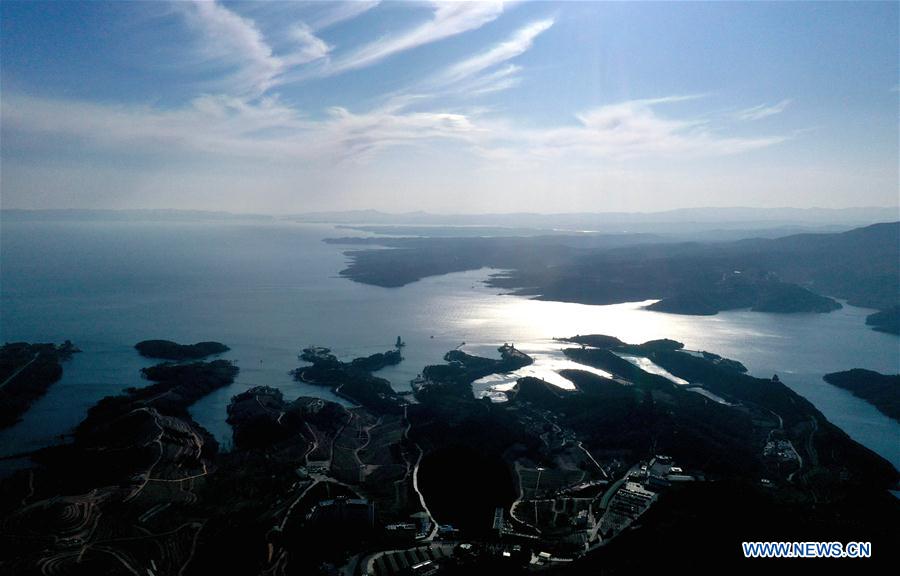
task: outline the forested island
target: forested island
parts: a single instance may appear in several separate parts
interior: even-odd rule
[[[145,340],[135,344],[135,349],[144,357],[177,361],[190,360],[198,360],[214,354],[222,354],[230,349],[222,343],[210,341],[186,345],[167,340]]]
[[[389,381],[372,375],[372,373],[386,366],[399,363],[402,359],[399,349],[357,358],[347,363],[339,361],[328,348],[312,346],[303,350],[299,358],[312,365],[295,369],[292,373],[295,379],[312,384],[331,387],[336,394],[359,404],[364,405],[378,412],[398,412],[397,395],[392,388]]]
[[[777,313],[826,313],[842,307],[834,298],[846,299],[851,305],[887,310],[898,305],[900,280],[900,222],[870,225],[843,233],[801,234],[772,239],[759,238],[727,242],[658,243],[645,236],[631,238],[627,235],[495,237],[345,238],[326,240],[331,243],[359,246],[387,246],[391,250],[359,248],[346,253],[351,262],[341,274],[352,280],[387,287],[399,287],[429,276],[483,268],[499,270],[486,280],[488,285],[538,299],[591,304],[608,304],[658,299],[651,309],[673,313],[706,315],[738,308]],[[891,311],[868,322],[880,330],[892,331]]]
[[[885,375],[874,371],[862,369],[853,369],[846,371],[826,374],[823,378],[829,383],[849,391],[873,405],[880,411],[900,423],[900,375]]]

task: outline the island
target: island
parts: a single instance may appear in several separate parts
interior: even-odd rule
[[[63,372],[62,363],[79,350],[68,340],[61,345],[47,344],[31,344],[23,342],[7,343],[0,347],[0,429],[11,426],[20,420],[22,416],[38,398],[44,395],[50,386],[61,378]]]
[[[293,393],[290,386],[236,384],[237,367],[225,360],[157,365],[141,370],[147,384],[98,401],[67,443],[32,453],[33,467],[0,480],[0,546],[16,553],[3,559],[3,570],[18,574],[140,573],[145,574],[336,574],[396,575],[420,572],[530,574],[650,573],[681,564],[701,573],[725,565],[738,572],[759,568],[741,554],[740,541],[774,540],[870,541],[875,552],[865,568],[884,571],[896,566],[895,543],[900,535],[900,503],[887,491],[898,487],[899,472],[885,460],[852,440],[777,378],[756,378],[739,361],[688,349],[670,338],[635,344],[599,333],[562,339],[567,357],[581,367],[561,371],[574,387],[565,390],[533,377],[521,377],[503,398],[476,398],[471,384],[481,377],[518,370],[534,361],[510,342],[498,347],[499,358],[484,358],[459,348],[446,353],[442,363],[426,366],[410,392],[398,392],[372,372],[402,360],[397,349],[342,362],[328,348],[311,346],[302,351],[296,378],[332,389],[345,404]],[[234,442],[226,452],[190,414],[191,403],[225,387],[233,391],[226,411]],[[698,556],[695,543],[702,541],[711,552]]]
[[[211,355],[220,354],[230,350],[227,346],[218,342],[209,341],[186,345],[167,340],[145,340],[135,344],[135,348],[143,357],[179,361],[201,359]]]
[[[343,397],[355,403],[363,405],[379,413],[385,412],[397,413],[404,402],[394,391],[387,380],[373,376],[372,373],[386,366],[399,363],[402,359],[399,348],[355,359],[347,363],[339,361],[328,348],[311,346],[302,351],[299,358],[311,364],[291,371],[296,380],[312,384],[331,387],[336,395]]]
[[[873,405],[882,413],[900,423],[900,374],[886,375],[874,371],[862,369],[852,369],[847,371],[826,374],[823,378],[828,383],[847,390]]]
[[[471,382],[490,374],[511,372],[533,363],[533,359],[518,350],[511,344],[506,343],[498,349],[501,359],[490,359],[471,355],[459,349],[452,350],[444,355],[445,365],[427,365],[420,376],[412,382],[412,386],[418,397],[423,397],[453,395],[468,398],[472,395]]]
[[[871,314],[866,317],[866,324],[872,327],[873,330],[898,335],[900,335],[900,304],[890,308]]]

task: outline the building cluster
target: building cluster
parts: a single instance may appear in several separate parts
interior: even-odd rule
[[[515,516],[509,517],[505,508],[498,507],[493,514],[493,529],[489,535],[472,540],[462,539],[459,531],[449,526],[440,526],[432,540],[433,527],[426,514],[415,515],[403,522],[386,526],[386,531],[397,536],[395,549],[377,552],[366,557],[362,573],[380,576],[407,574],[441,574],[444,568],[452,567],[456,570],[487,565],[499,568],[506,564],[538,571],[572,562],[580,556],[604,544],[634,524],[657,500],[660,494],[675,483],[702,480],[702,476],[685,473],[669,456],[657,455],[651,459],[634,465],[620,480],[606,490],[602,497],[576,498],[573,494],[605,487],[607,482],[598,480],[566,483],[564,476],[541,468],[527,471],[545,475],[546,483],[566,486],[552,487],[543,499],[528,501],[521,520]],[[342,508],[334,508],[333,515],[350,514],[351,500],[345,500]],[[530,514],[534,514],[535,524],[527,527]],[[535,477],[535,492],[538,481]]]
[[[676,482],[694,481],[695,477],[684,473],[682,469],[674,464],[673,460],[668,456],[658,455],[645,464],[633,468],[625,477],[620,487],[612,495],[600,520],[599,532],[607,539],[612,538],[630,526],[656,502],[659,493]]]
[[[412,542],[416,540],[421,540],[429,536],[433,528],[433,524],[428,514],[424,512],[418,512],[413,514],[404,522],[388,524],[384,527],[389,539],[398,542]]]
[[[600,532],[608,538],[615,536],[629,526],[640,516],[649,509],[656,500],[657,492],[647,489],[643,483],[629,480],[617,491],[610,501],[606,510],[600,520]]]
[[[784,463],[798,460],[798,456],[791,442],[786,439],[773,439],[768,440],[763,451],[763,455],[768,458],[772,458]]]
[[[310,509],[306,517],[307,523],[319,529],[348,532],[363,532],[372,530],[375,525],[375,509],[374,504],[365,499],[341,497],[320,501]]]
[[[432,543],[413,548],[402,550],[394,550],[378,553],[369,558],[365,569],[366,573],[372,576],[393,576],[397,575],[424,576],[429,576],[440,572],[440,562],[445,561],[453,557],[455,552],[454,546],[449,544]]]

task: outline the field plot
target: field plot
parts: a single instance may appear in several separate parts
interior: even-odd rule
[[[405,424],[400,416],[385,416],[381,421],[368,430],[368,442],[358,452],[359,459],[365,466],[365,475],[368,483],[370,475],[380,481],[391,478],[395,479],[403,476],[406,472],[407,465],[401,456],[401,446]]]
[[[331,465],[331,474],[339,480],[350,483],[359,483],[362,479],[362,464],[357,455],[357,451],[368,442],[369,436],[368,428],[374,425],[373,417],[366,412],[352,412],[350,421],[339,431],[332,444]]]
[[[201,458],[204,442],[195,429],[181,419],[156,415],[156,421],[161,430],[156,442],[161,450],[160,457],[148,473],[147,480],[164,481],[180,481],[184,479],[204,476],[207,472],[206,467]]]
[[[587,473],[580,470],[566,470],[516,467],[521,489],[521,499],[526,500],[532,500],[546,498],[565,488],[581,483],[587,478]]]
[[[415,459],[415,455],[410,455],[404,443],[404,432],[407,425],[403,417],[392,415],[384,415],[377,424],[368,430],[369,440],[358,452],[359,459],[363,465],[364,485],[367,495],[376,502],[376,508],[389,517],[400,519],[405,518],[410,511],[410,505],[416,501],[412,493],[412,463]]]

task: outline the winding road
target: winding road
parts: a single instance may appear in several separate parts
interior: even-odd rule
[[[40,352],[36,352],[31,360],[22,366],[18,369],[1,383],[0,384],[0,390],[8,383],[14,379],[23,371],[29,366],[36,361],[36,359],[40,356]]]

